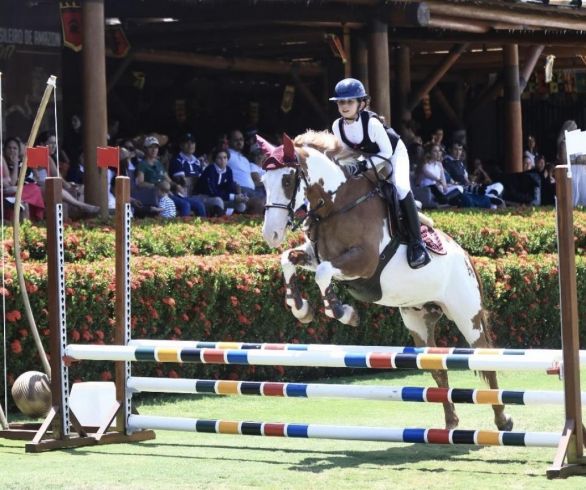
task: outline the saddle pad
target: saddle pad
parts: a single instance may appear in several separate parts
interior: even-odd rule
[[[446,255],[447,253],[444,247],[443,242],[440,236],[437,231],[432,228],[422,224],[421,227],[421,235],[424,242],[428,250],[438,255]]]

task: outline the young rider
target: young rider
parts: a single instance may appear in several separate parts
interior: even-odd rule
[[[409,160],[406,146],[401,140],[399,136],[391,130],[389,134],[375,113],[366,110],[370,99],[360,81],[352,78],[347,78],[340,81],[335,88],[335,96],[329,99],[337,102],[339,112],[341,116],[332,125],[333,132],[346,147],[356,150],[369,157],[381,177],[387,179],[392,176],[392,181],[395,186],[406,224],[408,239],[407,259],[411,268],[417,269],[426,265],[431,260],[421,238],[419,218],[413,195],[410,188],[409,171]]]

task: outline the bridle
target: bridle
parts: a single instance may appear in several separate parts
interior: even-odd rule
[[[301,169],[299,164],[289,165],[295,169],[294,180],[294,187],[291,200],[287,204],[273,203],[265,204],[265,210],[273,208],[286,210],[288,213],[288,221],[287,226],[291,226],[292,230],[293,231],[297,230],[302,224],[305,218],[295,218],[296,200],[297,195],[302,179],[306,185],[309,185],[307,178]]]

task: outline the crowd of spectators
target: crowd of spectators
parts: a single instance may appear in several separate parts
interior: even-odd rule
[[[522,164],[523,171],[506,175],[498,165],[486,166],[479,157],[468,158],[466,144],[458,135],[454,135],[449,145],[444,146],[444,132],[440,127],[432,133],[428,142],[424,143],[421,137],[411,135],[409,146],[411,165],[412,187],[417,199],[421,201],[424,208],[433,208],[450,206],[495,209],[507,206],[528,205],[532,206],[553,205],[555,196],[555,182],[552,170],[556,164],[563,163],[558,155],[549,159],[539,152],[535,136],[527,135]]]
[[[262,155],[256,141],[256,130],[246,132],[236,129],[218,136],[211,151],[203,153],[197,151],[196,136],[188,131],[172,141],[165,135],[153,133],[130,138],[118,138],[118,124],[109,124],[109,144],[120,147],[120,173],[131,179],[131,200],[136,217],[160,217],[164,219],[179,217],[215,217],[235,213],[262,214],[266,195],[262,182]],[[561,154],[549,159],[539,152],[538,143],[533,135],[527,135],[523,157],[523,173],[505,174],[496,165],[488,167],[478,157],[469,158],[465,142],[457,132],[446,146],[443,128],[436,128],[426,142],[409,129],[409,134],[404,136],[410,154],[412,189],[425,208],[453,206],[497,209],[509,205],[553,205],[555,189],[553,169]],[[80,118],[74,115],[66,144],[58,152],[56,137],[53,132],[43,132],[37,139],[36,145],[49,147],[49,169],[27,169],[23,194],[23,218],[40,221],[44,215],[43,187],[47,175],[60,175],[64,178],[63,201],[68,204],[73,214],[88,216],[97,214],[100,208],[84,202],[84,173]],[[1,173],[6,206],[10,215],[25,149],[24,143],[18,138],[10,137],[5,140]],[[108,206],[111,211],[115,208],[114,185],[117,170],[109,169],[110,192]],[[557,146],[563,145],[563,132]]]

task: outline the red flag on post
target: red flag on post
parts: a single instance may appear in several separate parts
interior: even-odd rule
[[[27,162],[27,166],[31,168],[49,168],[49,150],[47,146],[40,146],[38,147],[27,147],[26,152]]]
[[[111,167],[115,168],[118,173],[119,166],[119,147],[97,147],[97,167],[107,168]]]

